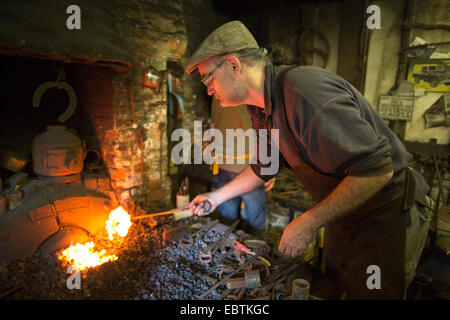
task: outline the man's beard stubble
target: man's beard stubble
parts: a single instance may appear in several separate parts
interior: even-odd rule
[[[233,90],[229,90],[231,91],[231,95],[226,97],[221,96],[220,95],[221,99],[218,99],[221,106],[224,107],[230,107],[245,104],[245,96],[246,98],[245,92],[246,92],[245,88],[241,87],[236,87],[234,86]]]

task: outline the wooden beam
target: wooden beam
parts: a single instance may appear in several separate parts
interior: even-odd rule
[[[366,25],[365,19],[366,15],[367,1],[355,0],[343,0],[341,10],[341,27],[339,45],[339,58],[337,70],[337,74],[345,79],[361,92],[364,90],[363,81],[364,70],[361,70],[362,65],[360,59],[365,59],[361,55],[361,42],[364,38],[361,35]]]

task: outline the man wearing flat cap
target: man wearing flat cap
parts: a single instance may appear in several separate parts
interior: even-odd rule
[[[278,248],[281,253],[294,257],[302,254],[316,232],[322,227],[326,227],[325,255],[327,272],[337,283],[336,298],[361,299],[402,299],[411,281],[426,239],[433,202],[426,195],[429,188],[420,174],[407,166],[412,156],[362,95],[344,79],[322,69],[309,66],[274,66],[265,50],[261,48],[246,27],[239,21],[233,21],[220,26],[207,37],[191,57],[186,69],[187,74],[199,73],[208,93],[218,99],[223,107],[246,104],[254,130],[267,129],[269,133],[267,144],[275,144],[279,155],[279,167],[287,167],[294,173],[317,202],[313,207],[291,221],[284,231]],[[210,213],[223,202],[258,188],[275,175],[262,173],[269,164],[259,160],[251,164],[229,183],[212,192],[199,195],[189,205],[194,214],[203,215]],[[198,204],[208,199],[212,206],[206,213]],[[379,270],[380,281],[371,282],[371,270]],[[269,134],[277,130],[278,134]]]

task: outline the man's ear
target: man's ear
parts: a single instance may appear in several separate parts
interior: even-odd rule
[[[241,73],[242,67],[240,60],[236,56],[232,55],[229,55],[226,60],[227,60],[227,63],[232,67],[235,74],[238,75]]]

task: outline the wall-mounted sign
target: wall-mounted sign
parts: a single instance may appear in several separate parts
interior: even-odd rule
[[[408,121],[412,119],[412,114],[414,102],[414,97],[408,96],[397,96],[381,95],[379,101],[378,112],[380,116],[384,119],[391,120],[404,120]]]
[[[434,92],[450,92],[450,59],[410,59],[407,79],[410,82],[415,83],[414,89],[423,88],[427,91]]]

